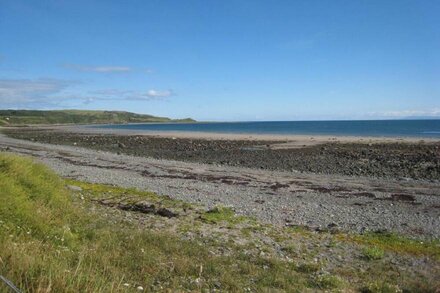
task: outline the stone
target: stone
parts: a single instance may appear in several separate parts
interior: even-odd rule
[[[67,185],[67,188],[73,191],[82,191],[82,188],[78,186],[71,185]]]

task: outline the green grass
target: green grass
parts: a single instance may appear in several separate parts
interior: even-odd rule
[[[231,208],[227,207],[219,206],[217,206],[212,209],[208,211],[201,215],[201,219],[204,221],[212,223],[219,223],[224,222],[230,224],[236,224],[241,222],[246,218],[241,216],[237,216],[233,210]]]
[[[297,265],[295,269],[297,272],[306,273],[313,273],[319,271],[320,267],[319,263],[303,263],[298,265]]]
[[[391,293],[402,292],[402,290],[398,287],[387,283],[382,281],[375,281],[377,282],[373,282],[362,288],[360,289],[361,293]],[[423,292],[423,289],[419,288],[418,292]]]
[[[312,281],[312,285],[320,289],[325,289],[323,290],[330,289],[336,289],[342,287],[344,284],[343,280],[337,276],[325,274],[323,275],[319,275],[315,277]]]
[[[220,256],[209,253],[211,248],[200,241],[186,241],[168,233],[163,233],[116,221],[110,223],[108,219],[83,207],[83,203],[66,189],[63,180],[41,165],[33,163],[30,159],[18,157],[10,154],[0,153],[0,241],[0,273],[11,280],[26,292],[126,292],[125,282],[133,289],[137,286],[142,286],[148,290],[160,290],[197,291],[216,288],[226,291],[240,291],[244,288],[256,289],[273,288],[289,291],[305,286],[307,280],[301,277],[291,268],[291,264],[275,260],[243,255],[238,248],[229,256]],[[82,184],[85,192],[101,193],[103,198],[112,193],[124,192],[129,194],[135,191],[96,185]],[[137,194],[153,200],[155,196],[150,193]]]
[[[382,249],[372,246],[374,247],[365,247],[362,251],[362,258],[366,259],[367,260],[379,260],[383,258],[384,256],[384,252]]]
[[[302,228],[278,228],[258,223],[253,219],[236,215],[232,209],[224,207],[216,207],[207,212],[201,207],[148,192],[112,186],[61,179],[45,167],[26,158],[0,152],[0,274],[8,278],[25,292],[137,292],[136,287],[141,286],[147,291],[195,292],[215,290],[226,292],[254,291],[259,292],[297,292],[323,290],[355,291],[361,289],[367,292],[386,292],[390,288],[421,288],[425,291],[432,291],[433,285],[421,278],[418,283],[406,277],[405,270],[392,271],[386,261],[374,262],[364,261],[357,256],[364,253],[362,247],[366,247],[373,260],[379,252],[427,256],[435,256],[438,251],[436,242],[423,243],[393,235],[372,233],[364,235],[340,234],[317,234]],[[167,219],[159,216],[119,210],[116,206],[105,206],[104,201],[122,202],[127,203],[146,202],[173,210],[179,214],[179,218]],[[330,248],[340,255],[343,246],[350,247],[348,251],[353,257],[335,269],[329,268],[325,259],[313,260],[319,253],[328,252],[325,243],[337,243]],[[270,251],[273,247],[290,256],[289,260],[281,258]],[[364,267],[364,273],[355,270],[358,266]],[[72,190],[69,185],[78,186],[80,190]],[[6,289],[0,284],[0,292]]]
[[[440,260],[440,240],[422,241],[401,236],[393,233],[377,232],[371,232],[362,235],[352,234],[343,234],[337,235],[337,239],[374,247],[378,249],[395,253],[406,254],[417,256],[426,256],[431,257],[437,260]]]
[[[102,111],[80,110],[55,110],[51,111],[29,110],[0,110],[0,126],[7,126],[41,124],[84,124],[107,123],[129,123],[152,122],[194,122],[191,118],[173,120],[168,118],[149,115],[139,114],[121,111]]]

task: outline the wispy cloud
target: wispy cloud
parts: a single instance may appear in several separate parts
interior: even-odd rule
[[[90,66],[86,65],[70,64],[65,64],[64,67],[70,69],[77,71],[84,72],[106,73],[125,73],[132,72],[134,68],[127,66],[111,66],[107,65],[101,66]]]
[[[91,91],[90,94],[95,95],[111,97],[121,97],[129,95],[135,93],[134,91],[129,90],[111,89],[101,89],[103,90],[99,90]]]
[[[391,111],[377,112],[373,112],[369,113],[369,116],[382,117],[394,118],[415,117],[440,117],[440,108],[432,108],[434,109],[422,110],[407,110]]]
[[[0,105],[10,107],[47,107],[64,106],[70,103],[76,103],[88,104],[99,101],[150,101],[155,100],[160,101],[164,100],[176,94],[171,90],[160,91],[152,89],[147,91],[141,91],[117,89],[104,89],[92,91],[72,92],[71,87],[79,83],[75,81],[55,79],[0,79]]]
[[[63,67],[72,70],[80,72],[104,73],[127,73],[134,72],[145,73],[149,74],[153,73],[153,70],[149,68],[135,68],[128,66],[103,65],[97,66],[88,65],[74,64],[64,64]]]
[[[77,83],[78,82],[56,79],[0,79],[0,103],[4,105],[17,104],[30,104],[34,103],[47,102],[54,99],[53,96],[63,91],[68,87]]]
[[[145,92],[139,91],[128,90],[112,89],[106,89],[100,90],[90,92],[90,94],[99,96],[97,99],[106,100],[122,99],[129,100],[164,100],[172,96],[176,95],[173,90],[168,90],[160,91],[152,89]]]

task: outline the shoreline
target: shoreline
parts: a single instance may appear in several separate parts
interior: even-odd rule
[[[440,138],[426,137],[412,137],[404,136],[400,137],[384,136],[359,136],[337,135],[317,135],[295,134],[264,134],[242,133],[232,133],[210,132],[185,131],[136,130],[99,128],[94,125],[53,125],[39,126],[17,127],[0,127],[4,129],[53,130],[73,133],[92,134],[103,134],[127,136],[146,136],[164,138],[199,139],[210,140],[228,140],[235,141],[239,140],[248,141],[278,141],[282,142],[293,143],[292,146],[307,146],[320,144],[337,142],[342,143],[394,143],[398,142],[409,143],[435,143],[440,142]]]
[[[159,132],[160,133],[117,130],[111,129],[106,131],[102,129],[77,127],[52,127],[2,130],[4,133],[12,137],[36,142],[85,147],[97,150],[142,157],[220,165],[238,166],[259,169],[295,172],[308,172],[324,174],[337,174],[353,176],[364,176],[388,178],[408,178],[440,181],[440,141],[413,140],[400,138],[396,139],[352,137],[320,137],[298,136],[291,137],[227,135],[207,133],[173,133]]]
[[[166,196],[192,203],[201,204],[207,208],[212,208],[219,205],[232,207],[237,214],[255,217],[261,221],[279,226],[299,226],[318,231],[336,227],[342,231],[361,233],[368,231],[390,231],[410,236],[431,239],[439,239],[439,218],[440,181],[423,178],[402,178],[405,176],[384,176],[389,172],[381,168],[379,174],[373,167],[372,172],[380,177],[372,177],[365,174],[343,174],[333,172],[338,165],[326,159],[308,160],[306,154],[300,153],[300,160],[307,166],[329,166],[328,172],[262,169],[252,164],[250,166],[221,164],[216,161],[210,164],[203,161],[179,161],[165,156],[140,156],[136,153],[129,154],[130,146],[124,141],[125,147],[114,146],[114,149],[107,149],[117,142],[112,137],[110,141],[91,140],[89,136],[82,141],[80,136],[76,136],[66,144],[45,143],[42,137],[31,141],[8,137],[2,134],[0,138],[0,150],[33,156],[48,165],[63,177],[86,181],[147,190]],[[264,162],[264,158],[268,153],[263,152],[254,159],[257,164]],[[350,166],[350,160],[341,164],[344,171]],[[279,166],[287,160],[282,159],[273,163]],[[161,143],[156,149],[162,151],[167,149]],[[235,151],[221,150],[225,154],[236,154]],[[184,152],[177,151],[178,158],[183,159]],[[51,139],[60,138],[60,134],[53,133]],[[154,146],[141,144],[143,150]],[[346,156],[345,155],[336,157],[338,162]],[[174,155],[176,151],[172,149],[169,154]],[[94,149],[87,148],[94,143]],[[356,164],[352,170],[359,170]],[[251,150],[250,154],[260,154]],[[333,151],[329,157],[335,158]],[[380,152],[388,151],[381,147]],[[401,154],[408,154],[405,149]],[[175,143],[179,140],[168,140]],[[404,169],[402,164],[398,170]]]

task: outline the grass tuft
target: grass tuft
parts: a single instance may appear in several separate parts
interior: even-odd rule
[[[352,234],[338,234],[336,239],[363,245],[373,246],[383,250],[395,253],[412,255],[417,256],[426,256],[431,257],[437,260],[440,260],[440,240],[430,240],[422,241],[402,236],[387,232],[371,232],[362,235]]]
[[[381,249],[377,247],[365,247],[362,251],[362,258],[366,260],[379,260],[383,258],[384,256],[384,251]]]
[[[341,287],[345,284],[344,283],[341,278],[337,276],[326,274],[322,275],[319,275],[314,278],[312,282],[312,286],[322,289],[336,289]]]
[[[377,282],[373,282],[362,288],[360,290],[361,293],[399,293],[404,291],[398,287],[395,285],[391,285],[385,282],[381,281],[375,281]]]
[[[231,224],[236,224],[242,222],[246,218],[239,216],[237,216],[233,210],[232,208],[220,206],[216,206],[208,211],[201,215],[201,219],[204,221],[211,223],[216,223],[225,222]]]
[[[297,265],[295,269],[297,272],[309,274],[312,273],[319,271],[320,267],[319,263],[305,263]]]

